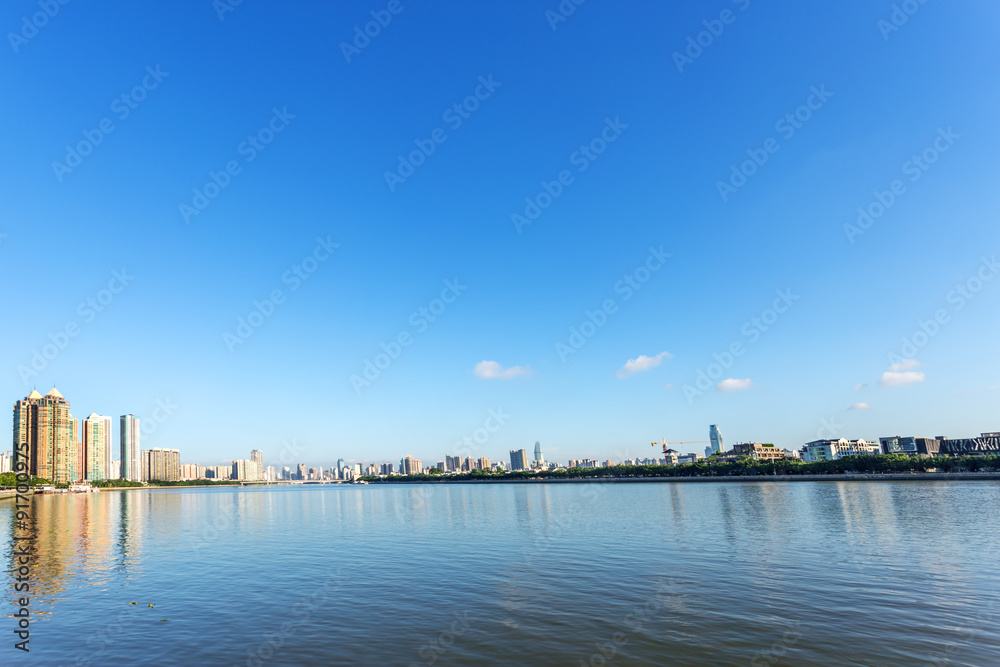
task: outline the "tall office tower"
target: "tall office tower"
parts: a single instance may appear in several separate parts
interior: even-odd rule
[[[265,479],[265,468],[263,462],[263,455],[261,450],[255,449],[251,451],[251,460],[254,461],[256,468],[256,480],[260,481]]]
[[[117,479],[120,474],[120,468],[114,468],[113,465],[116,453],[114,450],[113,437],[113,421],[111,416],[104,416],[97,416],[103,424],[104,444],[104,464],[103,479]],[[91,418],[95,415],[91,414]]]
[[[524,470],[528,468],[526,451],[523,449],[520,450],[510,450],[510,460],[511,470]]]
[[[407,456],[401,460],[400,468],[400,472],[405,475],[411,475],[420,474],[422,471],[422,462],[419,460],[411,456]]]
[[[140,419],[130,414],[120,416],[120,441],[121,479],[136,482],[144,482],[141,451],[140,446]]]
[[[89,482],[103,480],[109,467],[106,459],[107,451],[107,439],[105,429],[110,423],[110,418],[103,417],[92,412],[91,415],[82,422],[82,432],[83,468],[81,477]]]
[[[13,436],[13,468],[16,473],[22,461],[29,474],[60,483],[74,482],[77,478],[76,461],[78,454],[76,450],[69,402],[54,388],[44,397],[34,390],[25,398],[14,403]]]
[[[714,453],[721,453],[725,452],[723,439],[717,425],[710,425],[710,447],[706,449],[706,456],[710,456]]]
[[[539,465],[544,464],[544,458],[541,445],[539,441],[536,441],[534,448],[534,462]]]
[[[471,472],[474,468],[473,461],[471,457],[466,457],[462,463],[462,472]]]
[[[301,480],[305,480],[307,475],[306,470],[306,465],[300,463],[297,467],[297,472],[296,479]]]

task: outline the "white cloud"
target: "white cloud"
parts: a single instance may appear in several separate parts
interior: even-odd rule
[[[915,359],[903,359],[901,362],[894,364],[889,367],[889,372],[901,372],[910,370],[919,366],[921,364]]]
[[[865,383],[859,383],[854,386],[854,391],[858,391],[867,387],[868,385]]]
[[[730,378],[722,381],[717,384],[716,389],[719,391],[734,391],[748,389],[752,384],[751,378],[741,379],[734,379]]]
[[[913,371],[901,372],[887,371],[882,374],[879,384],[883,386],[901,386],[925,381],[925,373]]]
[[[664,359],[669,359],[674,356],[668,352],[664,351],[652,357],[644,355],[640,355],[635,359],[629,359],[622,368],[615,372],[616,377],[623,378],[636,373],[647,371],[660,365]]]
[[[531,371],[530,366],[515,366],[505,369],[498,362],[485,360],[476,364],[474,368],[474,373],[481,378],[490,379],[508,379],[523,375],[530,375]]]
[[[672,383],[668,383],[663,387],[666,389],[671,390],[676,388],[676,386]]]
[[[852,410],[865,410],[872,409],[870,405],[864,402],[860,402],[852,405],[849,409]]]

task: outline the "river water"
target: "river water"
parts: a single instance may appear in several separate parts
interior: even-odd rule
[[[30,509],[37,560],[31,564],[30,655],[17,649],[13,550],[14,502],[0,501],[8,566],[0,664],[306,665],[319,664],[408,665],[1000,665],[1000,482],[907,482],[480,484],[164,489],[37,497]]]

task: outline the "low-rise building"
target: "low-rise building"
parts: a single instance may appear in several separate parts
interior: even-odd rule
[[[987,432],[976,438],[969,438],[953,439],[941,437],[939,441],[940,445],[939,454],[952,456],[985,455],[1000,455],[1000,432]]]
[[[940,448],[941,440],[937,438],[920,437],[910,436],[900,436],[896,436],[879,438],[881,453],[886,454],[903,454],[911,456],[921,455],[932,456],[937,454]]]
[[[882,453],[881,446],[875,442],[862,439],[852,440],[842,438],[838,439],[822,439],[806,443],[801,451],[803,460],[808,463],[820,461],[828,461],[837,460],[848,456],[877,455]]]

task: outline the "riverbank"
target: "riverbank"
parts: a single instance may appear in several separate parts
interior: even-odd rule
[[[857,482],[872,481],[876,482],[895,481],[1000,481],[1000,473],[897,473],[875,474],[816,474],[794,475],[698,476],[687,477],[679,476],[619,477],[539,478],[497,479],[456,479],[422,480],[418,482],[408,482],[405,477],[388,478],[378,482],[371,482],[372,487],[382,484],[458,484],[465,483],[474,484],[487,483],[498,484],[577,483],[581,482],[622,483],[644,482],[657,483],[700,483],[739,482],[754,483],[777,482]]]

